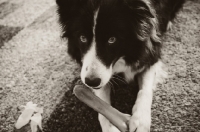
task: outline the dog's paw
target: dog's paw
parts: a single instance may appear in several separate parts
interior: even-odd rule
[[[136,109],[133,113],[133,114],[129,122],[129,132],[150,132],[151,118],[151,114],[150,110],[147,110],[147,111],[144,109]]]
[[[111,124],[109,120],[102,115],[100,113],[98,119],[99,117],[99,119],[102,130],[102,132],[120,132],[118,128],[117,128],[112,124]]]

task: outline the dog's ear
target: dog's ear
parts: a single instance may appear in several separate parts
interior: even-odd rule
[[[133,24],[133,30],[136,34],[139,40],[143,42],[145,44],[145,48],[148,55],[151,56],[152,59],[158,58],[160,56],[160,52],[159,50],[161,45],[159,35],[159,31],[157,25],[157,20],[155,11],[153,6],[152,4],[154,3],[150,3],[150,0],[124,0],[124,3],[128,8],[131,13],[132,19],[134,23]],[[152,60],[152,62],[156,61],[158,60]]]
[[[74,39],[73,40],[72,29],[72,24],[75,22],[71,21],[75,19],[73,19],[79,12],[79,7],[82,3],[82,2],[86,0],[56,0],[57,6],[57,11],[59,18],[60,25],[62,30],[62,37],[67,39],[68,40],[67,45],[68,43],[68,52],[71,57],[79,63],[81,63],[81,55],[80,50],[77,45],[78,42],[75,42],[78,40]]]
[[[144,17],[154,18],[155,16],[154,12],[151,7],[151,3],[147,0],[124,0],[124,4],[133,12],[138,15],[142,15]]]
[[[57,13],[59,17],[60,27],[61,25],[62,31],[62,37],[68,37],[68,30],[69,24],[68,24],[70,19],[70,15],[72,11],[73,4],[73,0],[56,0],[57,6]]]
[[[159,42],[159,37],[156,35],[159,35],[159,33],[157,25],[157,19],[156,14],[154,8],[152,4],[149,0],[124,0],[124,3],[128,8],[131,13],[131,18],[134,23],[133,24],[133,29],[136,33],[138,37],[141,41],[147,41],[151,39],[157,42]],[[150,44],[149,42],[148,45]]]

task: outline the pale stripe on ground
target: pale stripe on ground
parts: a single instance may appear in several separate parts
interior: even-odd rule
[[[3,19],[0,19],[0,25],[15,27],[24,27],[30,24],[31,23],[39,16],[50,7],[55,5],[55,0],[12,0],[14,1],[12,2],[17,4],[19,2],[23,3],[21,7],[16,10],[12,13],[8,15]]]

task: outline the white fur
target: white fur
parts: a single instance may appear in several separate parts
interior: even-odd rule
[[[167,30],[170,31],[172,30],[172,27],[173,25],[171,21],[169,21],[167,25]]]
[[[142,68],[138,70],[133,70],[131,66],[126,65],[126,63],[124,59],[123,58],[122,56],[115,64],[113,67],[113,74],[123,72],[125,76],[126,81],[128,82],[132,81],[137,73],[141,72],[144,68]],[[136,64],[137,66],[137,63]]]
[[[112,75],[112,69],[111,65],[108,69],[97,57],[96,52],[96,47],[95,49],[96,45],[94,41],[93,41],[92,45],[88,52],[87,52],[83,58],[82,63],[83,61],[83,65],[81,71],[81,79],[84,84],[87,85],[85,82],[85,78],[88,77],[92,76],[96,78],[100,78],[101,80],[101,81],[100,85],[96,88],[100,87],[105,86],[109,81]]]
[[[99,11],[99,7],[94,14],[94,20],[93,33],[95,36],[95,31],[96,23]]]
[[[153,90],[158,82],[156,81],[160,80],[160,77],[165,74],[163,74],[162,65],[161,61],[159,61],[156,63],[148,69],[147,69],[140,74],[138,78],[139,83],[139,87],[140,89],[138,93],[137,99],[134,106],[132,110],[132,116],[129,122],[129,124],[130,132],[135,132],[136,129],[136,132],[148,132],[150,131],[151,119],[151,109],[153,94]]]

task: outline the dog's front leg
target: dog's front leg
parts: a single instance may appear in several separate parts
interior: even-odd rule
[[[98,114],[99,121],[102,129],[102,132],[120,132],[116,127],[111,124],[109,120],[102,115],[100,114]],[[98,90],[94,90],[95,95],[97,96],[106,102],[110,104],[110,91],[111,91],[110,87],[106,86]]]
[[[156,75],[157,74],[156,72],[159,65],[160,67],[160,62],[157,62],[152,66],[141,73],[140,74],[138,77],[139,89],[140,89],[137,96],[137,99],[134,106],[132,110],[132,116],[129,122],[129,126],[130,132],[150,132],[151,118],[151,109],[153,93],[153,90],[156,84],[155,85]]]

